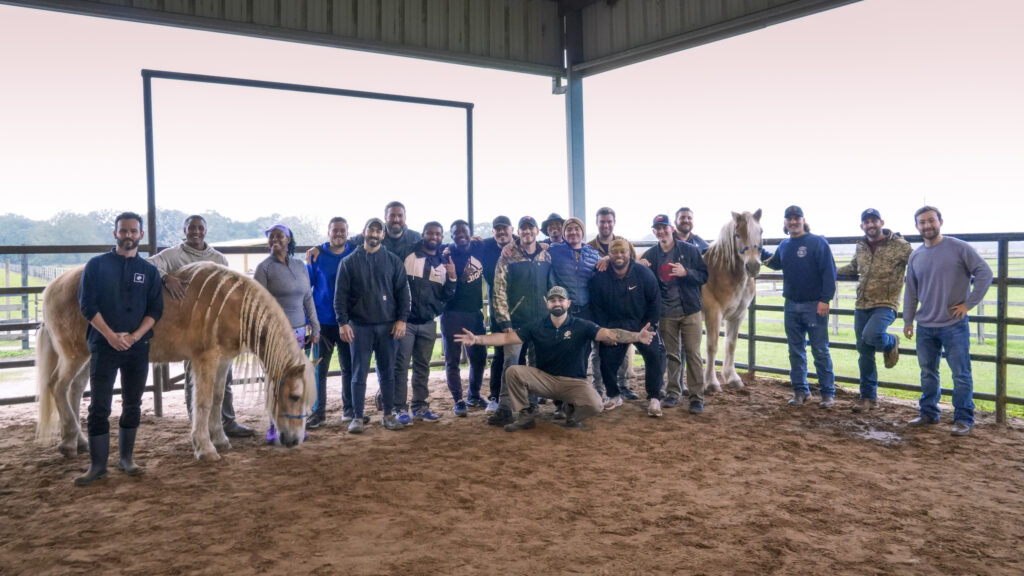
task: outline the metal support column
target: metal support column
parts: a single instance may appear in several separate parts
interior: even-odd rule
[[[583,60],[583,44],[582,17],[579,12],[571,11],[564,16],[567,83],[565,94],[566,106],[570,215],[586,221],[584,148],[582,75],[573,71],[573,66]]]

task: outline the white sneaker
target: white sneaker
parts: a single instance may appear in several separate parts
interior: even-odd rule
[[[497,412],[499,408],[499,403],[494,400],[489,400],[486,408],[484,412],[485,415],[493,414]]]
[[[648,415],[651,417],[663,417],[660,400],[656,398],[651,398],[648,409]]]
[[[623,401],[621,395],[619,395],[608,399],[604,404],[604,411],[612,410],[622,405]]]

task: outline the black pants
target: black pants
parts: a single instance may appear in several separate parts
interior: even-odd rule
[[[493,355],[491,363],[490,379],[489,384],[489,394],[488,399],[494,401],[498,401],[501,392],[504,369],[504,346],[495,346],[493,350]],[[501,331],[495,318],[493,307],[490,311],[490,327],[493,334]]]
[[[122,410],[119,421],[120,428],[133,429],[138,427],[141,419],[141,401],[148,376],[149,362],[149,341],[144,341],[135,344],[132,348],[126,351],[117,351],[104,344],[99,345],[97,350],[92,353],[90,361],[90,385],[91,399],[88,410],[87,428],[89,436],[98,436],[110,433],[109,419],[111,412],[114,383],[119,371],[121,379]]]
[[[634,343],[636,350],[641,353],[645,363],[645,386],[648,399],[659,398],[664,382],[663,376],[666,360],[666,351],[659,335],[655,334],[654,338],[650,344]],[[616,374],[626,355],[628,348],[626,344],[612,345],[601,343],[599,347],[599,352],[601,371],[609,398],[620,395],[620,389],[617,383]]]
[[[317,382],[317,399],[313,409],[313,412],[324,418],[327,400],[327,375],[335,348],[337,349],[341,368],[342,386],[343,416],[352,417],[354,413],[351,394],[352,364],[350,344],[341,340],[338,325],[321,325],[320,329],[320,340],[316,350],[316,357],[320,360],[314,369]]]

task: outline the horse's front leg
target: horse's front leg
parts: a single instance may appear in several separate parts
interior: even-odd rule
[[[209,415],[209,425],[210,437],[217,450],[222,451],[230,450],[231,446],[230,442],[225,433],[223,427],[223,404],[225,385],[230,365],[230,361],[217,363],[217,372],[214,381],[214,387],[211,408]]]
[[[217,372],[217,363],[206,360],[193,360],[192,364],[195,386],[193,393],[194,409],[191,437],[195,457],[200,460],[219,460],[220,456],[211,441],[210,430],[210,424],[214,393],[214,382]]]
[[[57,450],[66,458],[74,458],[78,453],[88,452],[88,441],[81,428],[79,412],[81,400],[88,381],[88,374],[86,360],[69,359],[58,370],[54,380],[50,383],[52,395],[59,416],[60,426],[60,442]]]
[[[728,388],[732,390],[739,390],[745,387],[735,368],[735,352],[737,344],[740,324],[743,318],[743,313],[737,313],[726,319],[726,347],[723,362],[722,374]]]
[[[704,369],[704,392],[708,394],[722,391],[715,369],[715,362],[717,351],[719,336],[719,331],[721,320],[721,311],[716,307],[704,309],[705,317],[706,341],[706,361]]]

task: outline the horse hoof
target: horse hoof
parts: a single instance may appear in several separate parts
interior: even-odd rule
[[[196,452],[195,456],[197,460],[211,462],[221,460],[221,456],[215,451],[211,452]]]
[[[76,446],[74,447],[62,446],[64,445],[58,447],[59,454],[62,454],[65,459],[73,459],[81,452],[80,447]],[[86,446],[86,451],[88,449]]]
[[[705,394],[713,394],[722,392],[721,386],[716,383],[712,385],[707,386],[704,391]]]
[[[728,389],[732,391],[738,391],[743,389],[744,385],[742,381],[737,380],[735,381],[731,381],[727,383]]]
[[[218,443],[214,445],[218,452],[229,451],[232,447],[230,443],[231,442],[226,442],[222,443]]]

